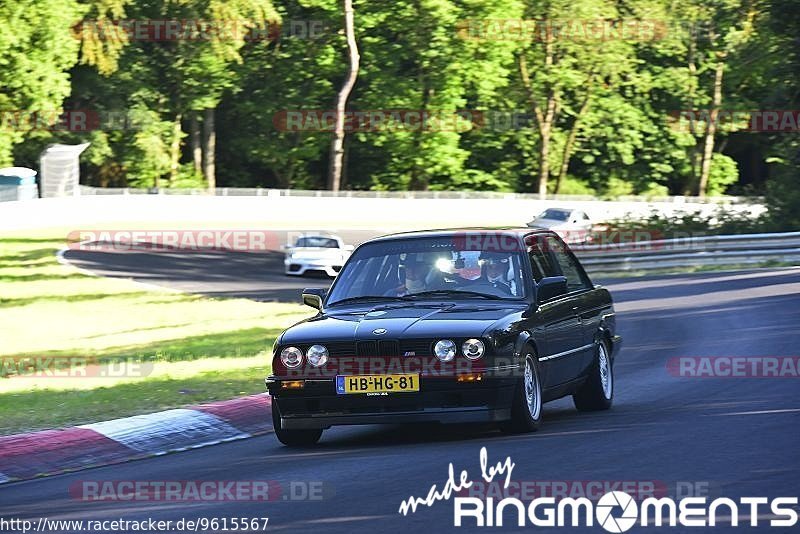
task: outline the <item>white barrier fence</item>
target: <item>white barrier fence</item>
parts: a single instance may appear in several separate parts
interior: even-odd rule
[[[482,191],[390,191],[368,190],[343,190],[339,191],[319,190],[219,187],[214,189],[213,195],[206,189],[176,188],[100,188],[89,186],[80,186],[80,195],[141,195],[146,194],[232,196],[275,196],[345,198],[391,198],[414,199],[492,199],[515,200],[542,200],[538,193],[525,193]],[[712,196],[705,197],[685,196],[666,196],[660,197],[631,195],[615,197],[613,200],[622,202],[714,204],[763,204],[763,197]],[[603,201],[612,199],[603,199],[590,195],[547,195],[545,200],[562,201]]]
[[[135,228],[139,225],[193,225],[207,228],[211,226],[224,227],[229,224],[246,225],[256,228],[282,228],[330,230],[356,229],[397,230],[408,229],[489,226],[522,226],[543,210],[552,207],[582,209],[596,223],[616,218],[645,216],[655,211],[666,215],[696,211],[710,216],[721,206],[730,211],[750,213],[755,217],[767,209],[760,203],[743,203],[741,199],[729,198],[719,203],[694,201],[679,197],[658,201],[557,199],[543,200],[527,195],[495,194],[464,198],[448,198],[445,193],[428,192],[424,198],[407,198],[401,193],[385,197],[352,195],[343,193],[338,196],[321,195],[303,196],[296,192],[265,190],[262,195],[213,196],[206,194],[140,194],[140,190],[129,190],[128,194],[102,194],[110,191],[94,189],[94,194],[86,194],[86,188],[82,188],[80,196],[65,198],[49,198],[0,204],[0,231],[42,228],[63,228],[76,229],[88,225],[125,225]]]

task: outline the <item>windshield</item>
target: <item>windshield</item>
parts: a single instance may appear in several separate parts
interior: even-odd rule
[[[565,221],[569,218],[570,212],[565,210],[555,209],[547,209],[536,218],[547,219],[561,221]]]
[[[368,243],[359,248],[344,267],[333,286],[327,302],[329,306],[345,300],[374,299],[409,299],[415,296],[435,298],[466,298],[519,299],[524,297],[524,283],[522,253],[518,250],[503,252],[503,248],[521,248],[514,246],[498,247],[498,239],[468,240],[450,236],[438,238],[414,238]]]
[[[338,242],[336,239],[318,236],[299,237],[294,247],[301,248],[338,248]]]

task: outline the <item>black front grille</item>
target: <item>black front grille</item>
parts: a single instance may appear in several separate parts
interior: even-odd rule
[[[377,341],[359,341],[356,345],[356,355],[359,357],[365,357],[363,358],[373,357],[377,355]]]
[[[399,355],[399,342],[395,340],[380,340],[378,343],[378,356],[383,357],[395,357]]]
[[[356,345],[356,355],[359,357],[395,357],[399,355],[399,342],[396,340],[369,340],[367,341],[359,341]]]
[[[329,354],[333,357],[353,357],[355,354],[354,344],[350,342],[329,342],[323,344],[329,349]]]
[[[354,356],[366,358],[377,357],[391,358],[401,356],[416,356],[425,357],[433,355],[432,348],[433,339],[406,339],[402,340],[386,339],[384,340],[366,340],[355,342],[340,341],[336,342],[322,342],[328,349],[331,357],[350,357]],[[304,344],[299,346],[305,353],[311,344]]]

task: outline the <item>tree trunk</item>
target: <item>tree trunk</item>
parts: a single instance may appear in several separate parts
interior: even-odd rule
[[[555,194],[559,194],[563,179],[567,173],[574,145],[576,140],[581,118],[585,115],[589,107],[589,103],[591,95],[591,87],[592,80],[590,79],[586,94],[579,110],[576,116],[563,149],[561,165],[559,172],[556,179]]]
[[[201,134],[200,126],[196,112],[192,112],[190,122],[190,142],[192,155],[192,159],[195,172],[199,175],[202,171],[202,157]]]
[[[552,128],[557,114],[558,98],[552,88],[548,91],[545,111],[539,106],[534,93],[532,83],[528,71],[524,51],[518,57],[518,65],[521,79],[531,105],[533,109],[540,135],[540,145],[539,149],[540,163],[538,178],[538,192],[541,199],[546,199],[549,171],[549,150]],[[552,37],[548,30],[545,40],[545,72],[549,72],[553,62],[553,54]]]
[[[203,130],[203,175],[207,182],[208,189],[211,194],[214,194],[216,186],[215,171],[215,154],[216,136],[214,120],[215,112],[213,108],[204,109]]]
[[[538,193],[541,200],[546,199],[548,178],[549,176],[549,151],[551,128],[549,123],[540,125],[540,149],[539,153],[540,159],[540,165],[538,179]]]
[[[344,142],[345,134],[344,125],[347,100],[355,84],[358,75],[360,58],[355,37],[354,16],[352,0],[344,0],[345,22],[345,30],[349,55],[349,63],[347,76],[343,85],[337,96],[336,105],[336,122],[333,140],[331,144],[328,183],[328,188],[333,191],[339,191],[341,184],[342,171],[344,152]]]
[[[690,76],[691,84],[689,88],[689,95],[688,110],[690,114],[689,125],[689,132],[694,138],[696,135],[695,121],[700,118],[694,115],[698,111],[695,106],[696,98],[696,88],[699,83],[695,58],[696,58],[696,39],[690,31],[690,39],[688,47],[688,68]],[[685,196],[691,195],[695,183],[698,183],[698,164],[700,160],[700,153],[696,143],[692,146],[690,155],[691,175],[691,180],[685,183],[682,189]]]
[[[724,60],[721,56],[718,60],[715,70],[714,86],[711,110],[709,114],[709,121],[705,133],[701,170],[698,191],[698,196],[705,197],[708,185],[714,145],[716,129],[716,124],[722,101],[722,87],[724,68],[725,64]]]
[[[170,150],[170,169],[169,178],[170,182],[174,182],[178,176],[180,164],[180,154],[182,129],[181,128],[182,114],[178,113],[175,118],[173,125],[173,135]]]

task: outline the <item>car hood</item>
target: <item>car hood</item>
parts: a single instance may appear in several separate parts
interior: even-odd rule
[[[299,323],[285,331],[280,340],[280,344],[298,344],[314,342],[374,339],[423,338],[448,337],[480,337],[495,324],[510,315],[523,313],[527,306],[522,300],[509,303],[480,303],[458,304],[451,303],[429,304],[416,303],[405,305],[383,304],[355,309],[329,310],[322,314]],[[386,333],[376,334],[382,328]]]

